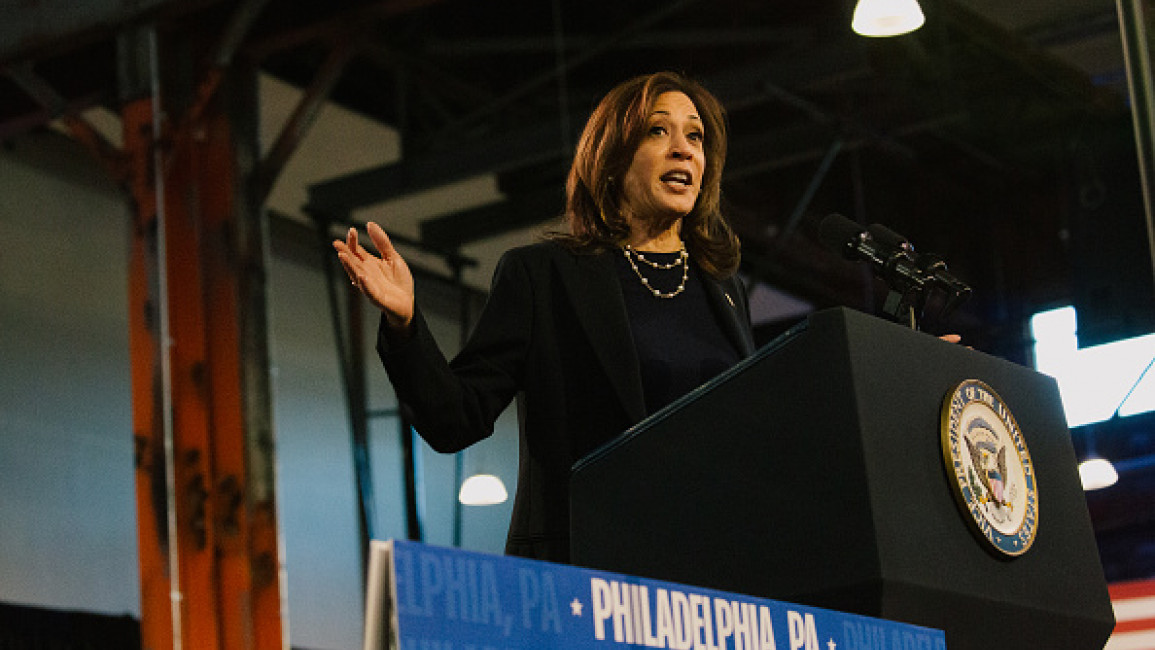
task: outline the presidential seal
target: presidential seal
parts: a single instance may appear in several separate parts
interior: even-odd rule
[[[1021,555],[1031,547],[1036,534],[1038,518],[1038,497],[1034,467],[1024,438],[1012,414],[1000,397],[986,384],[977,380],[965,380],[945,396],[941,418],[941,442],[948,481],[965,519],[977,536],[997,553],[1012,557]]]

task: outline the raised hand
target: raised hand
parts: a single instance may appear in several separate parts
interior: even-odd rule
[[[383,311],[390,327],[397,331],[407,331],[414,315],[414,282],[407,264],[394,248],[385,232],[376,223],[370,222],[366,225],[369,236],[380,254],[378,258],[359,244],[357,230],[350,227],[345,241],[334,240],[333,245],[340,261],[353,284],[379,309]]]

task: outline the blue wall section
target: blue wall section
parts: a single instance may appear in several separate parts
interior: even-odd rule
[[[28,135],[0,153],[0,396],[0,602],[114,614],[140,614],[127,319],[128,210],[121,195],[84,151],[57,134]],[[279,509],[291,643],[296,647],[359,648],[363,602],[350,438],[322,272],[299,263],[276,258],[270,263],[269,309]],[[379,537],[404,537],[400,461],[396,419],[374,420],[371,439]],[[423,447],[427,540],[444,545],[453,542],[454,457],[437,454]],[[502,476],[512,494],[516,473],[516,422],[507,412],[493,438],[466,453],[467,471],[483,460],[487,470]],[[465,509],[462,546],[473,550],[501,552],[511,505]],[[367,340],[367,363],[372,409],[391,408],[394,397]],[[453,347],[459,338],[454,310],[429,314],[436,336]],[[375,315],[366,312],[367,336],[374,334]]]

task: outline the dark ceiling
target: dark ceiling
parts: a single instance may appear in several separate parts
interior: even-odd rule
[[[681,2],[654,5],[614,2],[438,2],[339,32],[342,39],[362,39],[330,97],[401,130],[405,160],[311,188],[311,200],[321,206],[354,207],[494,170],[507,202],[429,220],[420,227],[424,243],[450,249],[550,218],[560,212],[560,191],[575,135],[598,96],[627,76],[662,69],[680,70],[704,82],[728,106],[732,143],[724,183],[727,212],[742,236],[750,275],[821,305],[850,304],[867,308],[861,270],[817,248],[809,226],[818,218],[837,211],[864,223],[881,222],[948,260],[955,274],[975,286],[975,299],[943,328],[961,331],[978,346],[1008,356],[1022,353],[1022,316],[1042,306],[1078,298],[1084,290],[1072,282],[1084,254],[1072,235],[1100,227],[1081,202],[1089,184],[1130,207],[1136,236],[1121,237],[1120,246],[1143,241],[1138,184],[1101,184],[1134,171],[1125,87],[1115,75],[1099,86],[1087,73],[955,2],[926,2],[927,28],[898,39],[863,39],[847,30],[852,4],[846,0]],[[263,57],[265,70],[306,87],[334,48],[324,39]],[[1150,268],[1142,246],[1114,256]],[[1101,310],[1119,309],[1126,291]]]
[[[910,36],[868,40],[849,31],[852,0],[676,0],[659,4],[615,1],[346,0],[322,3],[254,2],[158,3],[146,17],[121,8],[119,20],[58,39],[35,34],[4,50],[8,76],[0,78],[0,138],[8,138],[69,111],[118,103],[116,32],[121,24],[147,17],[160,20],[162,50],[202,70],[232,24],[244,27],[233,63],[248,62],[301,88],[322,88],[331,100],[400,131],[404,159],[314,185],[309,193],[313,210],[340,216],[355,208],[485,173],[496,173],[505,202],[428,219],[420,227],[422,244],[445,251],[541,222],[559,214],[568,156],[586,115],[605,90],[631,75],[671,68],[703,81],[728,107],[731,139],[724,189],[725,208],[744,242],[744,271],[754,280],[794,294],[819,307],[841,303],[873,312],[884,293],[864,269],[820,247],[813,234],[815,221],[833,212],[902,232],[921,250],[941,254],[955,275],[972,285],[975,296],[945,323],[927,320],[928,330],[960,332],[973,347],[1029,364],[1025,318],[1042,307],[1076,303],[1084,342],[1155,331],[1151,271],[1122,60],[1112,66],[1058,55],[1119,32],[1112,2],[1065,3],[1053,21],[1017,29],[1014,15],[989,16],[961,0],[922,0],[928,24]],[[1113,578],[1155,574],[1155,507],[1151,464],[1155,443],[1142,416],[1121,426],[1119,453],[1138,460],[1121,485],[1090,497],[1102,540],[1116,550],[1106,563]],[[27,80],[40,80],[56,94],[34,99]],[[771,322],[761,327],[764,340],[787,324]]]
[[[549,219],[560,212],[560,190],[575,135],[598,96],[627,76],[662,69],[679,70],[704,82],[728,106],[732,144],[725,177],[726,210],[743,238],[749,274],[819,305],[848,304],[870,309],[861,270],[817,248],[807,226],[832,211],[865,223],[880,222],[948,260],[953,272],[974,286],[976,297],[943,327],[965,333],[975,345],[1008,356],[1022,355],[1022,316],[1043,305],[1080,299],[1097,288],[1077,286],[1078,272],[1096,253],[1083,251],[1077,236],[1086,229],[1102,235],[1103,220],[1087,218],[1092,201],[1126,202],[1131,211],[1110,232],[1128,232],[1112,245],[1135,248],[1112,256],[1146,267],[1140,204],[1133,204],[1138,185],[1115,180],[1134,171],[1124,77],[1118,72],[1095,77],[954,0],[924,1],[927,25],[909,37],[867,40],[849,31],[850,0],[792,2],[680,0],[657,5],[623,2],[411,0],[373,3],[347,0],[333,3],[244,3],[160,4],[162,56],[183,55],[202,65],[238,16],[251,18],[233,61],[255,61],[266,71],[304,88],[324,84],[330,99],[399,130],[405,160],[314,186],[309,193],[316,207],[339,212],[483,173],[496,172],[506,203],[432,219],[421,225],[422,242],[445,250]],[[68,109],[117,102],[116,43],[110,30],[94,29],[62,42],[31,38],[10,54],[9,71],[27,67],[59,96],[55,106],[0,77],[0,138]],[[1048,27],[1050,41],[1086,39],[1116,27],[1098,12],[1076,14],[1078,25]],[[1117,290],[1099,312],[1132,312],[1133,292]],[[1141,330],[1149,324],[1137,315],[1117,325]]]

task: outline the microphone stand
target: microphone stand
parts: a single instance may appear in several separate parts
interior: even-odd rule
[[[914,330],[918,330],[918,319],[925,319],[930,297],[936,289],[944,293],[944,302],[937,316],[938,320],[943,320],[971,295],[971,288],[965,285],[955,286],[946,283],[932,275],[925,275],[920,281],[885,273],[880,275],[886,282],[889,289],[881,312],[892,321],[908,326]]]
[[[910,290],[903,292],[890,288],[881,311],[896,322],[909,326],[913,330],[918,330],[914,304],[916,296],[921,304],[922,299],[920,290]]]
[[[918,320],[916,316],[916,306],[920,317],[925,309],[928,277],[917,262],[913,247],[907,239],[880,224],[873,224],[862,234],[864,238],[873,240],[883,245],[877,250],[886,252],[886,257],[875,260],[881,278],[885,281],[889,289],[881,312],[894,321],[908,326],[914,330],[918,330]]]

